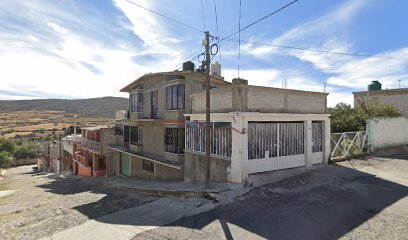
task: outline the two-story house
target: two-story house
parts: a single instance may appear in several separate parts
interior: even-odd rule
[[[115,152],[108,162],[108,176],[117,175],[150,179],[173,180],[184,180],[185,119],[184,114],[192,113],[192,101],[190,94],[201,91],[206,88],[206,77],[205,73],[194,71],[194,65],[190,62],[183,64],[183,71],[153,73],[145,74],[120,90],[129,93],[129,111],[118,112],[115,127],[116,144],[110,148]],[[215,88],[232,84],[215,74],[210,76],[211,88]]]
[[[94,127],[81,128],[81,136],[75,138],[79,143],[73,146],[73,153],[72,170],[74,175],[88,176],[92,176],[96,177],[101,176],[107,176],[106,167],[107,163],[106,162],[109,157],[113,154],[111,149],[107,147],[115,143],[113,128],[110,126],[96,126]]]

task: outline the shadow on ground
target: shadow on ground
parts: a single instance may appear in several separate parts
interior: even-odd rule
[[[188,231],[191,235],[191,229],[207,231],[206,236],[210,238],[216,236],[214,230],[206,230],[207,226],[215,221],[221,223],[222,235],[228,239],[232,239],[232,233],[231,226],[236,226],[264,238],[273,239],[337,239],[368,220],[389,206],[408,195],[408,187],[350,168],[333,165],[326,165],[297,176],[257,188],[240,198],[232,204],[219,206],[211,211],[189,217],[183,218],[164,227],[144,233],[148,239],[158,230],[158,237],[178,239],[182,231]],[[92,218],[98,217],[94,213],[95,208],[105,212],[103,208],[111,205],[124,204],[119,199],[126,198],[127,192],[113,191],[90,184],[83,180],[71,179],[60,179],[48,184],[40,186],[53,193],[67,195],[90,191],[107,194],[104,198],[91,204],[82,205],[74,209]],[[108,218],[104,217],[96,220],[114,224],[124,224],[151,225],[151,221],[142,222],[144,220],[135,216],[133,218]],[[181,230],[174,231],[174,226],[179,226]],[[133,203],[125,207],[133,207]]]

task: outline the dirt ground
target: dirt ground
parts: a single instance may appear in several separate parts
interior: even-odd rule
[[[98,183],[94,181],[82,178],[71,177],[63,178],[59,175],[38,173],[33,171],[33,166],[21,166],[23,167],[12,168],[7,171],[7,177],[0,181],[1,190],[11,190],[16,192],[6,196],[0,197],[0,239],[4,240],[13,239],[36,239],[80,224],[90,219],[95,218],[124,209],[147,203],[158,198],[120,190],[113,190],[102,186]]]

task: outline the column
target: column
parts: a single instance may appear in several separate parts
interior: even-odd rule
[[[324,122],[324,135],[323,133],[324,141],[324,147],[323,159],[324,163],[328,163],[329,159],[330,159],[331,149],[331,127],[330,118],[327,118]]]
[[[311,120],[304,121],[304,123],[305,129],[304,127],[305,134],[304,132],[305,140],[305,145],[304,143],[305,151],[305,166],[307,167],[311,167],[312,165],[312,144],[313,146],[312,139],[312,120]]]
[[[230,177],[230,181],[234,183],[242,183],[248,179],[249,170],[248,153],[248,133],[247,135],[248,127],[248,123],[243,116],[234,116],[232,122],[232,149],[231,162]]]

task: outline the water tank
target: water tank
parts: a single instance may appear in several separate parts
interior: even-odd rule
[[[373,81],[367,86],[369,92],[370,91],[378,91],[382,89],[382,84],[378,81]]]
[[[194,63],[190,61],[186,61],[188,62],[184,62],[183,65],[183,71],[194,71],[195,67]]]
[[[212,63],[210,67],[211,69],[211,73],[212,75],[221,76],[221,64],[216,61],[213,65]]]

